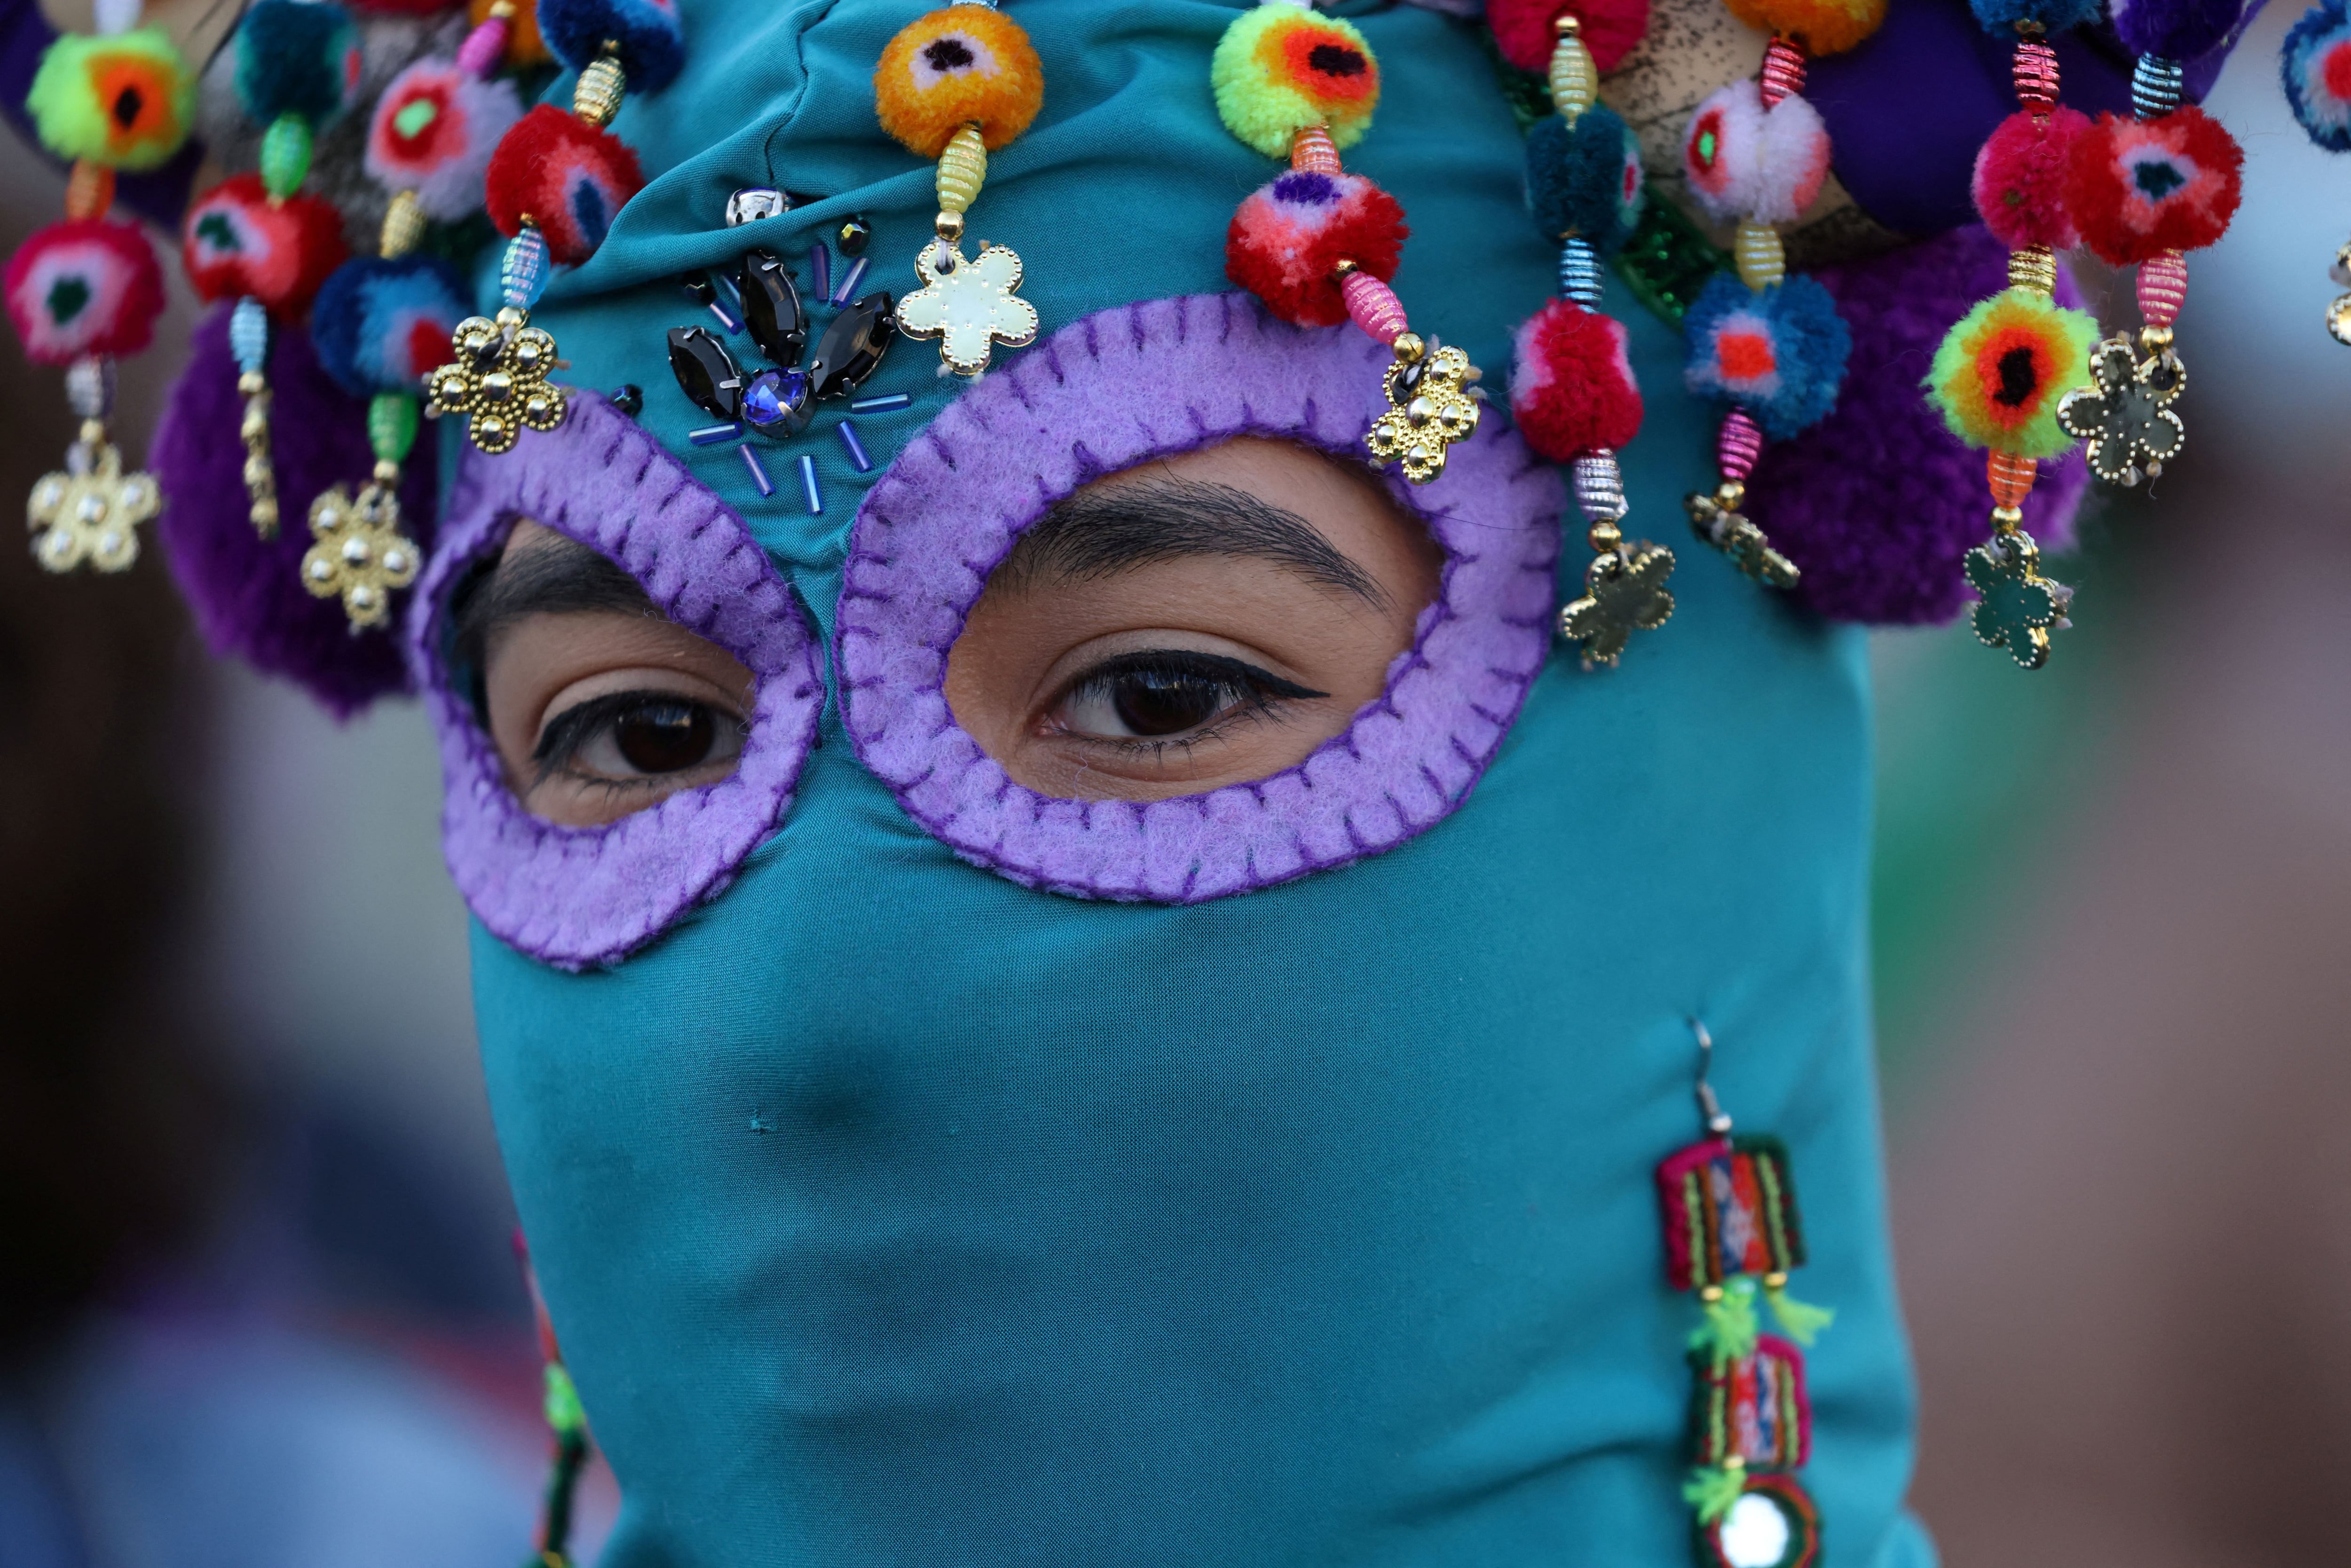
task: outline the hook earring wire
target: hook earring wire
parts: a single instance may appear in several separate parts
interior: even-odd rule
[[[1694,1088],[1704,1125],[1709,1134],[1717,1137],[1727,1137],[1732,1130],[1733,1119],[1723,1110],[1709,1081],[1715,1042],[1702,1019],[1693,1017],[1687,1020],[1696,1039],[1699,1052],[1699,1066]]]

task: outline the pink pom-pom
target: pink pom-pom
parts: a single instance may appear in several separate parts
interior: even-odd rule
[[[1978,152],[1971,190],[1978,212],[1991,233],[2011,249],[2038,246],[2064,250],[2080,243],[2065,195],[2074,140],[2091,126],[2086,115],[2063,106],[2045,117],[2020,110],[2003,120]]]
[[[2194,249],[2214,243],[2223,235],[2241,199],[2242,152],[2230,133],[2198,108],[2187,107],[2148,121],[2103,115],[2073,142],[2067,197],[2085,246],[2112,266],[2148,261],[2167,251]]]
[[[498,143],[486,170],[486,205],[496,228],[513,238],[528,220],[539,227],[555,263],[575,267],[593,254],[622,206],[644,185],[636,152],[620,139],[546,102],[528,112]]]
[[[1581,37],[1598,70],[1609,72],[1639,43],[1648,26],[1649,0],[1489,0],[1486,15],[1501,54],[1522,71],[1546,72],[1556,41],[1555,19],[1563,13],[1574,16],[1581,25]]]
[[[1694,110],[1684,140],[1684,170],[1693,193],[1716,222],[1731,223],[1745,219],[1775,225],[1795,222],[1817,197],[1830,168],[1830,136],[1817,111],[1801,97],[1788,97],[1766,110],[1757,82],[1743,78],[1717,89]]]
[[[1259,297],[1279,318],[1301,327],[1333,327],[1351,314],[1338,275],[1339,263],[1353,262],[1359,272],[1384,281],[1395,273],[1407,231],[1400,205],[1367,178],[1292,170],[1247,197],[1236,212],[1228,233],[1227,270],[1231,280]]]
[[[1398,337],[1409,329],[1407,317],[1400,301],[1385,282],[1361,270],[1346,274],[1342,285],[1349,317],[1362,331],[1382,344],[1393,345]]]
[[[348,256],[340,213],[329,200],[298,194],[272,200],[257,173],[247,172],[224,181],[193,203],[183,220],[182,256],[184,271],[200,296],[209,302],[255,296],[280,320],[299,319],[322,283]]]
[[[63,366],[87,355],[129,356],[147,347],[165,301],[161,269],[147,237],[135,225],[88,219],[55,223],[35,233],[7,263],[3,284],[7,311],[29,359],[37,363]]]
[[[1621,323],[1566,300],[1553,299],[1518,329],[1510,404],[1523,440],[1546,459],[1564,463],[1589,452],[1624,448],[1637,435],[1644,410],[1629,359],[1627,334]]]
[[[483,205],[486,171],[495,147],[523,113],[514,86],[508,81],[484,81],[457,63],[429,57],[415,61],[399,74],[382,92],[371,117],[364,160],[367,172],[389,188],[413,190],[427,216],[455,223]]]

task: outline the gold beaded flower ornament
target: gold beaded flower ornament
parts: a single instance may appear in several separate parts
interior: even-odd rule
[[[495,319],[474,316],[458,324],[452,344],[454,359],[428,375],[429,415],[459,414],[467,416],[469,439],[485,454],[496,456],[512,449],[523,427],[549,433],[561,425],[567,413],[567,394],[547,379],[558,366],[555,339],[542,329],[528,326],[523,310],[508,306]]]
[[[140,549],[136,526],[155,517],[161,509],[161,494],[153,478],[141,471],[124,475],[119,449],[110,443],[86,437],[68,451],[68,468],[45,475],[36,485],[26,502],[28,525],[34,532],[33,550],[43,568],[54,573],[70,572],[86,561],[101,573],[121,572],[135,562]]]
[[[1443,472],[1449,446],[1475,433],[1481,410],[1467,388],[1479,375],[1461,349],[1439,346],[1433,354],[1417,348],[1417,337],[1404,333],[1393,347],[1397,357],[1386,371],[1384,387],[1388,407],[1374,423],[1365,440],[1369,450],[1379,462],[1399,462],[1409,483],[1426,484]]]
[[[392,592],[413,582],[421,565],[418,547],[400,532],[401,514],[395,490],[401,471],[396,464],[379,463],[374,478],[354,499],[339,484],[319,495],[309,510],[309,526],[315,541],[303,559],[300,578],[313,597],[340,597],[353,632],[382,624],[388,617]]]

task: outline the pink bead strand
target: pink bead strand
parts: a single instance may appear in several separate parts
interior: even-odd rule
[[[1409,329],[1406,315],[1398,298],[1386,284],[1367,273],[1358,270],[1347,273],[1341,285],[1352,321],[1369,337],[1384,345],[1391,345]]]
[[[2146,325],[2158,329],[2170,329],[2185,301],[2189,271],[2184,255],[2173,249],[2141,263],[2137,275],[2137,297]]]
[[[1806,68],[1802,52],[1782,37],[1774,37],[1768,47],[1761,70],[1760,91],[1762,103],[1768,110],[1789,97],[1801,95],[1806,81]]]
[[[459,68],[475,79],[487,79],[497,69],[503,59],[508,40],[509,24],[506,18],[493,16],[472,29],[461,44],[457,57]]]
[[[1725,480],[1743,484],[1751,473],[1762,449],[1762,432],[1745,410],[1734,408],[1725,417],[1719,429],[1717,453],[1718,465]]]

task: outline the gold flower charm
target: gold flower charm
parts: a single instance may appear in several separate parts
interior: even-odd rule
[[[919,252],[915,263],[925,287],[899,301],[895,314],[899,329],[918,339],[939,338],[944,363],[956,373],[975,377],[986,370],[996,344],[1020,348],[1035,340],[1040,320],[1034,306],[1016,294],[1024,276],[1021,259],[1008,246],[985,246],[977,258],[966,260],[959,247],[941,240]]]
[[[1800,570],[1771,546],[1764,531],[1737,509],[1743,498],[1743,486],[1735,481],[1726,481],[1713,497],[1696,492],[1685,497],[1685,506],[1697,536],[1730,558],[1743,573],[1767,586],[1783,590],[1792,587],[1800,579]]]
[[[315,541],[303,559],[300,574],[305,586],[314,597],[340,596],[353,632],[386,623],[392,592],[413,582],[420,566],[418,547],[400,532],[400,508],[395,488],[400,475],[397,465],[379,462],[373,480],[353,498],[337,485],[317,497],[309,510],[309,525]]]
[[[2066,433],[2085,441],[2085,455],[2091,470],[2103,480],[2127,486],[2159,476],[2165,464],[2177,456],[2184,444],[2185,428],[2179,414],[2170,407],[2185,387],[2185,367],[2167,343],[2143,361],[2136,361],[2129,338],[2120,335],[2099,342],[2091,354],[2089,367],[2095,384],[2068,392],[2058,405],[2058,421]]]
[[[501,309],[496,319],[471,317],[460,322],[452,338],[453,360],[426,377],[429,415],[461,414],[469,416],[468,434],[474,444],[486,455],[499,455],[512,449],[523,427],[548,433],[561,425],[567,412],[566,392],[547,380],[558,364],[556,341],[545,329],[528,326],[528,313],[511,307]]]
[[[2042,668],[2050,654],[2050,631],[2066,626],[2073,589],[2039,575],[2037,545],[2021,528],[2004,527],[1986,544],[1970,550],[1965,559],[1965,575],[1981,598],[1971,615],[1971,629],[1984,645],[2007,649],[2019,665],[2029,670]]]
[[[1373,455],[1381,462],[1400,461],[1408,482],[1426,485],[1443,473],[1450,445],[1469,436],[1478,427],[1481,408],[1467,389],[1480,374],[1458,348],[1439,347],[1430,354],[1416,335],[1405,332],[1394,344],[1395,357],[1383,382],[1388,410],[1377,418],[1365,440]]]
[[[54,573],[69,572],[86,561],[101,572],[120,572],[135,562],[140,549],[136,526],[155,517],[161,509],[161,493],[153,478],[141,471],[124,475],[118,448],[106,439],[104,426],[94,421],[85,423],[80,438],[68,452],[67,469],[44,475],[27,499],[28,526],[34,530],[33,551],[42,567]]]
[[[1644,540],[1628,544],[1619,542],[1597,554],[1587,569],[1584,596],[1569,603],[1561,612],[1559,622],[1562,636],[1582,646],[1583,668],[1614,667],[1635,632],[1655,630],[1667,622],[1675,609],[1673,595],[1665,588],[1676,563],[1671,550]]]

